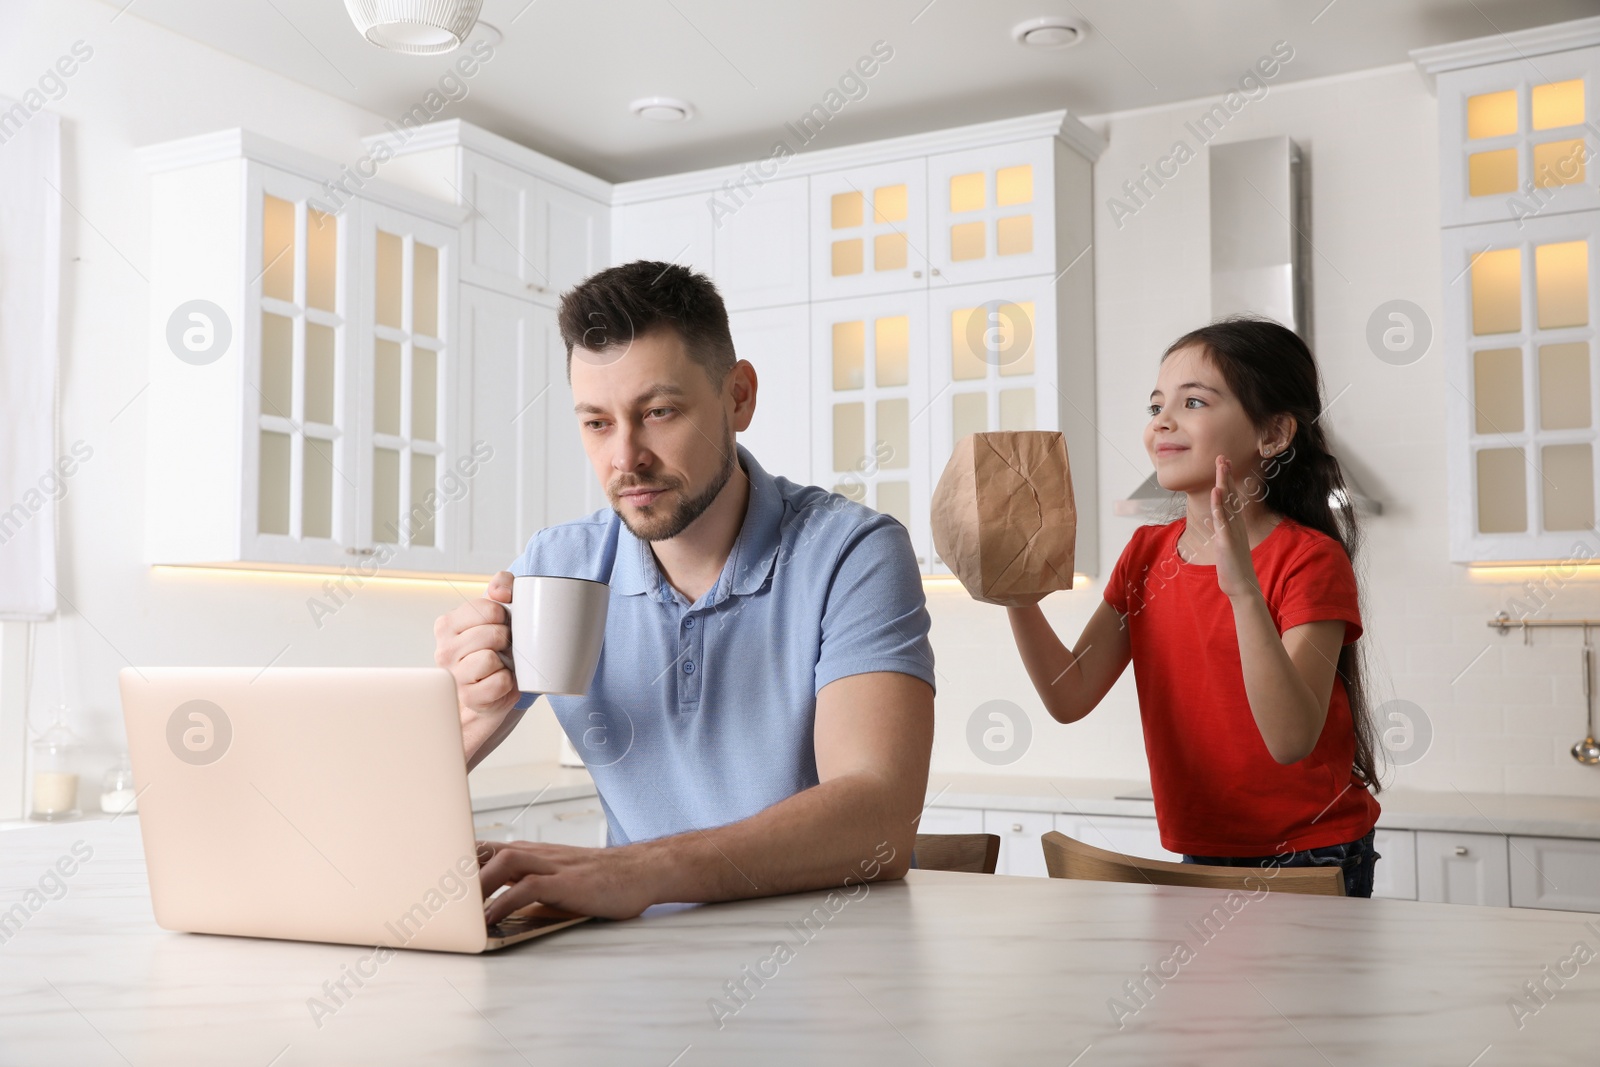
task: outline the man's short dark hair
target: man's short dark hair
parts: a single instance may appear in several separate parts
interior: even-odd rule
[[[598,352],[626,346],[635,339],[666,327],[678,331],[689,357],[703,368],[714,387],[719,389],[736,360],[725,305],[713,282],[707,276],[680,265],[658,261],[640,260],[599,271],[563,296],[559,312],[559,326],[567,351],[567,373],[570,382],[572,352],[575,346]]]

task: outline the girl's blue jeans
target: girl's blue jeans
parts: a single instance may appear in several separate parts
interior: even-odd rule
[[[1275,865],[1283,867],[1340,866],[1343,872],[1346,896],[1370,898],[1373,890],[1375,863],[1381,856],[1374,849],[1375,830],[1361,838],[1344,844],[1298,851],[1274,856],[1248,857],[1183,856],[1183,863],[1236,867],[1258,867]]]

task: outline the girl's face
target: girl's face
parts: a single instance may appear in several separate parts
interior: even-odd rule
[[[1216,484],[1216,458],[1219,454],[1231,459],[1237,482],[1254,472],[1264,441],[1202,348],[1189,346],[1172,353],[1161,362],[1156,387],[1150,397],[1150,419],[1144,430],[1144,444],[1153,462],[1159,484],[1166,490],[1181,492],[1205,491]]]

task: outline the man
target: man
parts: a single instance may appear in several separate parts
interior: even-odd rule
[[[933,729],[933,663],[920,575],[907,533],[897,521],[824,490],[772,477],[735,439],[755,414],[758,381],[753,366],[735,355],[722,300],[709,279],[680,266],[642,260],[601,271],[564,296],[559,316],[580,435],[612,508],[538,532],[512,568],[493,577],[485,598],[462,606],[436,621],[436,660],[456,677],[469,769],[510,734],[536,695],[519,693],[504,659],[513,574],[545,574],[606,580],[611,586],[604,650],[587,696],[549,696],[554,712],[589,767],[608,820],[608,849],[521,842],[484,845],[483,892],[511,887],[486,908],[490,923],[535,900],[582,913],[625,919],[658,902],[716,902],[902,876],[908,866],[927,779]]]

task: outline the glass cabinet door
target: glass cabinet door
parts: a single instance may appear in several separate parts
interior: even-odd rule
[[[246,443],[246,478],[245,525],[253,557],[286,562],[341,563],[356,538],[351,520],[356,484],[351,450],[350,343],[347,319],[351,288],[345,246],[353,229],[348,217],[318,210],[317,188],[303,179],[252,166],[247,187],[247,350],[257,358],[249,362],[247,400],[256,410],[256,432]]]
[[[456,429],[449,384],[453,381],[456,248],[454,231],[386,207],[364,204],[362,229],[364,282],[364,320],[371,348],[363,385],[362,493],[357,508],[364,535],[362,552],[386,545],[399,566],[438,569],[445,564],[451,513],[461,479],[448,475],[457,450],[449,446]]]
[[[812,241],[811,248],[812,278],[811,294],[814,300],[923,289],[928,283],[926,160],[918,158],[812,176],[810,180]]]
[[[1594,172],[1594,155],[1600,148],[1595,123],[1600,95],[1593,72],[1600,67],[1600,47],[1537,56],[1536,60],[1492,64],[1440,76],[1442,210],[1444,225],[1507,219],[1523,220],[1549,214],[1600,207],[1600,190]]]
[[[908,530],[921,565],[926,567],[930,558],[928,451],[930,415],[927,369],[927,294],[911,293],[816,303],[812,310],[813,418],[813,481],[820,486],[898,519]]]
[[[1600,241],[1600,211],[1446,231],[1446,273],[1460,276],[1450,310],[1451,385],[1453,460],[1457,465],[1452,481],[1454,558],[1520,560],[1566,558],[1577,536],[1595,526],[1595,447],[1600,418],[1596,392],[1594,322],[1597,299],[1596,248]]]
[[[932,285],[958,285],[993,279],[1053,273],[1055,226],[1052,140],[1038,140],[930,156],[928,162],[929,210],[929,253]]]
[[[979,431],[1059,430],[1055,304],[1049,277],[942,289],[930,295],[930,477],[936,486],[958,440]],[[1093,396],[1077,401],[1092,411]],[[935,569],[949,573],[941,561]]]

